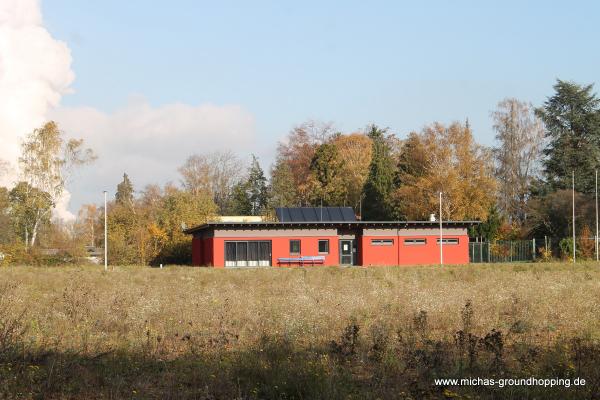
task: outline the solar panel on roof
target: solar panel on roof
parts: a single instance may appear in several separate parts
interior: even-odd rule
[[[350,222],[357,221],[353,210],[351,207],[321,207],[281,207],[276,209],[277,218],[281,222]]]

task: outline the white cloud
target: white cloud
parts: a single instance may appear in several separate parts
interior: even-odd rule
[[[219,106],[208,104],[193,106],[179,103],[153,107],[142,97],[133,97],[125,107],[113,113],[106,113],[91,107],[60,107],[61,97],[68,92],[74,76],[71,66],[71,53],[66,44],[53,38],[44,26],[39,2],[35,0],[0,0],[0,161],[5,160],[9,163],[9,173],[0,174],[0,185],[10,186],[17,178],[17,159],[22,138],[48,120],[55,119],[69,137],[85,139],[86,145],[94,149],[100,158],[91,166],[80,171],[69,184],[69,192],[57,204],[55,215],[66,220],[74,217],[69,211],[69,199],[74,199],[70,207],[74,211],[83,202],[99,202],[104,188],[113,192],[124,171],[130,175],[139,190],[147,183],[161,183],[178,180],[177,167],[191,154],[229,148],[244,155],[258,148],[252,115],[238,106],[232,105]]]
[[[0,0],[0,160],[5,160],[10,164],[11,172],[0,177],[0,185],[10,185],[16,178],[16,165],[21,138],[46,121],[49,109],[57,106],[63,94],[67,93],[75,75],[71,69],[71,54],[66,44],[53,38],[43,26],[39,2],[35,0]],[[57,214],[64,218],[72,217],[64,208],[57,208]]]
[[[81,171],[72,183],[73,199],[76,206],[88,202],[99,202],[104,189],[109,190],[112,195],[124,172],[128,173],[138,190],[151,183],[178,182],[177,169],[189,155],[223,149],[231,149],[243,155],[257,148],[254,116],[237,105],[219,106],[208,104],[193,106],[179,103],[153,107],[141,97],[135,97],[123,108],[113,113],[106,113],[90,107],[60,107],[50,115],[70,137],[83,138],[87,146],[91,147],[99,157],[93,165]]]

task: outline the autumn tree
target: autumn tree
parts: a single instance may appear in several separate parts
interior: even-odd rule
[[[27,249],[33,246],[38,233],[41,227],[50,223],[51,210],[54,205],[50,194],[42,191],[26,182],[19,182],[9,193],[10,217],[16,233],[22,240]]]
[[[115,196],[115,201],[118,205],[128,207],[133,207],[134,194],[134,190],[133,185],[131,181],[126,173],[123,174],[123,179],[117,186],[117,190]]]
[[[496,163],[496,176],[499,184],[498,191],[499,206],[510,222],[524,223],[526,216],[527,202],[529,198],[531,184],[536,177],[541,159],[544,134],[543,124],[534,114],[531,104],[519,101],[513,98],[507,98],[500,102],[492,115],[494,122],[493,126],[496,133],[497,146],[493,150]]]
[[[332,143],[324,143],[318,147],[311,161],[310,168],[311,173],[308,185],[310,193],[310,202],[315,205],[332,206],[339,206],[344,205],[347,200],[347,188],[344,184],[342,175],[343,171],[343,161],[340,156],[336,145]]]
[[[334,134],[334,130],[331,124],[326,124],[310,121],[293,128],[288,135],[286,140],[279,143],[277,153],[277,161],[276,168],[273,172],[279,175],[279,169],[290,172],[293,182],[293,190],[295,191],[297,204],[309,204],[311,200],[311,164],[316,151],[319,145],[329,141]]]
[[[576,173],[575,188],[578,192],[589,193],[594,192],[594,170],[598,167],[600,160],[600,101],[592,91],[593,85],[584,86],[571,82],[558,80],[554,86],[555,94],[546,100],[543,106],[536,110],[536,114],[544,122],[548,143],[543,151],[545,156],[543,163],[546,181],[554,190],[567,188],[571,187],[572,170]]]
[[[218,212],[218,208],[211,196],[207,193],[200,193],[196,195],[186,191],[176,190],[167,190],[162,202],[157,221],[158,226],[164,231],[164,243],[158,255],[155,257],[154,262],[186,264],[190,262],[191,258],[191,238],[183,232],[183,227],[191,227],[205,223],[215,216]]]
[[[83,149],[83,140],[71,139],[66,141],[56,123],[51,121],[36,129],[26,137],[21,146],[21,155],[19,163],[22,179],[26,184],[19,187],[26,192],[19,194],[26,198],[27,203],[34,208],[24,215],[32,220],[26,222],[28,229],[26,240],[26,246],[31,247],[35,245],[36,240],[40,225],[44,221],[50,218],[51,211],[63,195],[67,180],[74,168],[78,167],[91,162],[96,158],[91,149]],[[48,199],[51,204],[50,208],[46,207]]]
[[[201,193],[208,193],[213,197],[213,201],[218,205],[221,214],[226,214],[229,212],[230,202],[234,187],[242,178],[243,165],[237,156],[231,151],[224,151],[199,155],[197,154],[190,156],[179,170],[182,177],[182,184],[185,189],[194,195],[198,195]]]
[[[130,265],[139,264],[141,259],[139,249],[138,242],[140,238],[138,234],[138,215],[132,212],[134,205],[129,206],[117,203],[115,201],[108,205],[107,221],[108,225],[108,244],[109,252],[108,257],[112,265],[113,264]]]
[[[10,197],[8,189],[4,187],[0,187],[0,244],[6,244],[11,243],[14,239],[14,228],[11,219],[11,214]]]
[[[360,206],[362,193],[369,171],[369,166],[371,162],[372,152],[372,141],[367,135],[360,133],[355,133],[347,135],[338,135],[332,142],[336,149],[340,161],[338,166],[340,183],[345,189],[345,204],[352,206],[358,213]]]
[[[412,135],[405,144],[398,180],[401,186],[394,193],[395,214],[401,215],[408,219],[423,220],[438,210],[439,192],[443,192],[443,218],[447,220],[485,219],[495,199],[496,191],[496,184],[493,173],[492,153],[475,142],[468,124],[454,123],[447,127],[438,122],[427,127],[419,134]]]
[[[298,197],[296,191],[295,180],[291,169],[288,163],[280,158],[278,158],[271,169],[269,191],[269,201],[271,208],[280,207],[288,207],[298,205]]]
[[[372,156],[369,168],[369,172],[363,190],[364,200],[362,204],[362,219],[375,221],[380,220],[390,220],[392,215],[391,202],[391,196],[394,189],[394,178],[396,174],[396,167],[391,154],[391,149],[386,139],[387,130],[379,128],[375,125],[372,125],[367,128],[367,136],[372,140]]]

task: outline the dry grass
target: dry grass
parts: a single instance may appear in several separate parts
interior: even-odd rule
[[[514,264],[445,267],[337,268],[221,270],[181,267],[159,269],[118,267],[107,273],[96,267],[33,268],[15,267],[0,270],[0,396],[27,398],[349,398],[411,398],[461,396],[518,398],[524,395],[561,398],[595,394],[600,380],[592,368],[600,359],[597,342],[600,337],[600,268],[595,264]],[[533,376],[583,376],[590,381],[584,390],[530,389],[526,392],[475,388],[434,388],[433,377],[478,376]]]

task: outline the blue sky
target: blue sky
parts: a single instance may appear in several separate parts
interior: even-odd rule
[[[272,159],[277,142],[295,125],[309,119],[333,122],[343,132],[358,130],[372,122],[389,127],[401,137],[434,121],[448,122],[469,119],[479,143],[494,144],[489,113],[504,97],[514,97],[540,105],[551,93],[556,78],[586,83],[598,82],[600,75],[599,28],[600,2],[505,1],[501,2],[453,1],[402,2],[398,1],[210,2],[173,0],[168,2],[44,0],[42,6],[44,24],[54,38],[65,41],[71,50],[75,79],[71,87],[74,92],[61,98],[63,107],[91,107],[106,113],[117,112],[138,96],[155,108],[170,104],[236,106],[248,112],[254,119],[255,142],[246,148],[233,148],[239,153],[255,151],[267,165]],[[182,160],[196,150],[183,145],[177,157]],[[177,179],[176,169],[170,171],[172,181]]]

